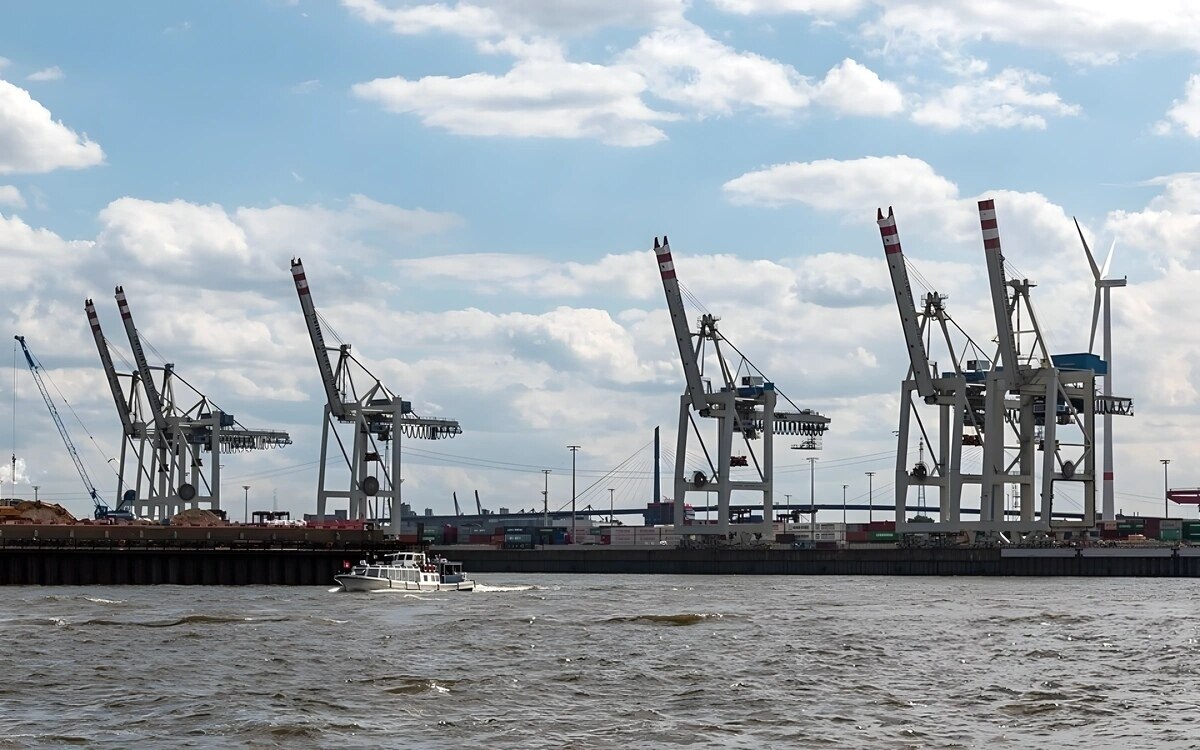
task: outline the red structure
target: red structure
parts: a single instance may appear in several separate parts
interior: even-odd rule
[[[1183,505],[1196,505],[1200,506],[1200,488],[1185,488],[1183,489],[1171,489],[1167,491],[1167,496],[1170,501]]]

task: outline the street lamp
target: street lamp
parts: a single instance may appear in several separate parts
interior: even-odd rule
[[[869,504],[868,514],[869,522],[873,521],[873,477],[876,472],[870,471],[865,473],[869,481]]]
[[[1159,461],[1163,464],[1164,470],[1164,518],[1168,518],[1169,516],[1168,466],[1172,459],[1162,459]]]
[[[843,524],[845,525],[847,522],[847,505],[846,494],[849,484],[842,484],[843,492]]]
[[[248,491],[251,487],[248,485],[243,485],[244,493],[244,523],[248,523]],[[319,519],[322,521],[325,519]]]
[[[576,530],[576,454],[581,446],[577,445],[569,445],[568,448],[572,453],[572,501],[571,524],[571,544],[575,544]]]

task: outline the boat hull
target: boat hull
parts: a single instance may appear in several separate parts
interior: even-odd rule
[[[472,580],[465,580],[455,583],[436,583],[392,580],[387,578],[347,574],[335,576],[335,579],[345,592],[364,592],[386,590],[411,591],[416,592],[460,591],[472,591],[476,583]]]

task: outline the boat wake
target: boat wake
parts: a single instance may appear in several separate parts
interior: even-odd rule
[[[474,589],[475,592],[490,593],[499,593],[527,591],[537,589],[540,587],[529,585],[492,586],[476,582]]]

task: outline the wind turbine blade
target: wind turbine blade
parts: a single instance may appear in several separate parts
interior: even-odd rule
[[[1091,269],[1095,279],[1098,280],[1102,277],[1095,261],[1077,220],[1073,218],[1076,227]]]
[[[1101,289],[1097,288],[1095,292],[1092,317],[1091,332],[1088,349],[1089,353],[1093,353],[1098,324],[1101,302]]]
[[[1106,259],[1102,267],[1100,274],[1100,278],[1107,278],[1109,273],[1115,250],[1116,240],[1114,239],[1111,245]]]

